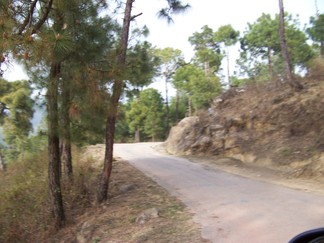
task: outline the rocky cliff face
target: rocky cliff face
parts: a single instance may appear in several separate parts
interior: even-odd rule
[[[305,89],[300,92],[293,92],[289,87],[283,86],[279,88],[270,85],[250,86],[243,90],[231,89],[215,99],[210,111],[200,112],[197,116],[184,118],[177,126],[173,127],[167,140],[166,147],[169,152],[174,154],[223,156],[235,158],[247,163],[256,163],[265,166],[287,168],[293,169],[295,174],[309,176],[324,174],[324,82],[309,82],[305,84]]]

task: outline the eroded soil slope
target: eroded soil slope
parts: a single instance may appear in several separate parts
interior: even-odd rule
[[[254,85],[241,89],[233,88],[215,99],[211,108],[208,112],[201,112],[198,116],[186,118],[171,130],[166,146],[168,152],[175,154],[190,155],[206,155],[235,158],[245,163],[288,171],[296,177],[321,177],[324,173],[324,81],[304,81],[305,88],[300,92],[294,92],[287,86],[276,87],[272,84]]]

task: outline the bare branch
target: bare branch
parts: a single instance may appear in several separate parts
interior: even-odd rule
[[[52,6],[53,2],[53,0],[49,0],[49,1],[45,9],[45,11],[43,15],[35,25],[32,30],[31,33],[32,34],[36,33],[39,30],[46,20],[50,11],[51,11]]]
[[[31,5],[28,13],[23,23],[20,27],[18,31],[18,33],[20,36],[25,29],[28,24],[31,20],[32,15],[33,17],[34,10],[38,1],[39,0],[34,0]]]
[[[139,13],[139,14],[132,16],[130,20],[132,21],[133,20],[139,16],[140,16],[144,13]]]

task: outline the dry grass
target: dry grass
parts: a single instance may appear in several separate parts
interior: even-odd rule
[[[17,162],[10,166],[7,172],[0,175],[1,186],[0,191],[0,242],[128,242],[205,242],[201,237],[197,225],[192,222],[190,213],[187,212],[182,204],[154,182],[146,177],[140,172],[124,161],[115,161],[110,187],[110,198],[107,203],[97,206],[93,203],[99,171],[98,166],[102,160],[104,146],[90,146],[83,155],[74,154],[74,178],[72,183],[68,180],[62,180],[62,188],[67,219],[66,227],[57,232],[51,227],[52,223],[47,188],[47,166],[45,153],[31,156],[23,161]],[[158,208],[160,217],[151,219],[143,224],[137,223],[136,219],[142,211],[149,208]],[[126,185],[134,185],[127,192],[120,189]]]

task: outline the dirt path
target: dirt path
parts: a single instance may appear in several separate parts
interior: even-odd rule
[[[324,196],[306,192],[302,190],[296,190],[264,181],[262,170],[256,172],[250,171],[252,179],[228,173],[205,164],[193,163],[186,159],[160,153],[152,148],[156,143],[143,143],[139,144],[115,144],[115,154],[123,158],[152,178],[174,195],[183,201],[194,214],[194,220],[202,225],[202,236],[215,242],[280,242],[286,242],[296,234],[309,229],[323,226]]]

